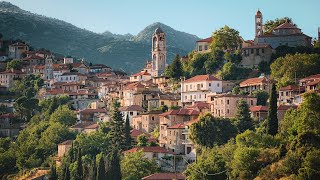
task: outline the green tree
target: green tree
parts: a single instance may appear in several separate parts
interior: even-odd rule
[[[97,173],[96,180],[103,180],[107,179],[105,168],[105,165],[104,158],[103,154],[101,154],[99,159],[98,160],[98,168]]]
[[[232,179],[254,179],[254,176],[258,169],[256,162],[257,157],[259,156],[259,152],[260,152],[257,148],[247,147],[240,147],[242,148],[237,148],[234,154],[234,158],[231,163],[232,171],[231,173]]]
[[[225,143],[231,138],[235,136],[237,132],[237,130],[234,125],[233,125],[229,119],[218,118],[214,117],[210,114],[206,114],[203,116],[201,116],[199,122],[195,123],[191,125],[190,130],[189,138],[196,144],[204,147],[208,147],[212,148],[216,145],[221,145]]]
[[[125,155],[124,156],[121,161],[121,171],[123,178],[128,179],[136,180],[140,180],[141,178],[152,174],[158,172],[158,166],[155,160],[154,159],[150,160],[148,158],[144,157],[144,153],[141,151],[139,151],[135,153],[129,153]]]
[[[141,146],[147,146],[148,138],[145,134],[142,134],[137,137],[138,144],[136,145]]]
[[[125,141],[124,132],[124,122],[122,113],[119,110],[120,105],[118,101],[114,101],[112,105],[111,120],[110,125],[111,129],[110,134],[110,138],[113,145],[113,148],[115,148],[118,150],[122,150],[124,147],[124,139]]]
[[[276,135],[278,132],[278,126],[277,109],[277,101],[276,90],[276,86],[273,82],[272,89],[269,100],[270,103],[269,104],[268,120],[267,129],[268,134],[272,135]]]
[[[236,94],[236,95],[240,93],[240,88],[237,84],[237,86],[233,87],[232,92],[232,94]]]
[[[297,54],[291,55],[289,54],[284,57],[277,58],[271,65],[271,75],[274,79],[278,81],[277,85],[280,87],[295,83],[295,78],[303,78],[308,76],[311,75],[320,73],[320,55],[314,54]]]
[[[286,22],[290,23],[294,25],[295,25],[292,20],[292,19],[288,17],[284,17],[282,18],[278,18],[274,20],[269,20],[265,22],[263,26],[264,32],[269,34],[272,33],[273,29]]]
[[[70,180],[70,172],[69,167],[66,167],[65,171],[64,180]]]
[[[51,165],[50,176],[49,180],[57,180],[58,179],[56,171],[56,166],[55,165]]]
[[[257,98],[257,104],[255,105],[260,105],[265,106],[267,105],[267,101],[269,97],[269,95],[266,91],[258,90],[253,92],[253,96]]]
[[[6,69],[8,70],[12,69],[17,70],[21,70],[22,68],[22,64],[20,60],[11,60],[11,61],[7,63],[7,65]]]
[[[197,156],[197,161],[193,163],[188,165],[186,170],[184,173],[187,177],[187,179],[194,180],[206,179],[207,180],[223,180],[227,179],[227,170],[226,163],[221,155],[214,149],[203,149],[200,155]]]
[[[122,176],[121,172],[120,163],[119,153],[117,148],[114,148],[111,152],[109,158],[109,162],[110,160],[108,167],[107,176],[108,178],[106,179],[121,180],[122,178]]]
[[[214,32],[213,33],[212,38],[211,49],[230,50],[234,50],[238,49],[241,45],[241,39],[238,31],[227,26],[225,26]]]
[[[179,80],[182,75],[183,77],[183,72],[181,60],[179,59],[181,59],[179,55],[177,54],[174,59],[172,63],[168,68],[168,70],[166,74],[168,76],[171,78],[178,80]]]
[[[270,64],[266,61],[261,61],[258,65],[258,69],[261,73],[270,74]]]
[[[302,168],[300,168],[298,172],[299,172],[298,176],[302,179],[310,179],[310,180],[314,179],[318,179],[320,176],[320,150],[314,150],[309,152],[308,152],[302,164]]]
[[[15,100],[14,107],[16,112],[15,112],[21,120],[23,120],[26,122],[28,122],[31,118],[36,113],[38,108],[38,104],[39,100],[35,98],[29,98],[25,96],[21,96]]]
[[[132,141],[131,132],[130,132],[131,130],[129,118],[128,114],[126,117],[126,118],[124,130],[125,136],[125,147],[126,145],[125,149],[127,150],[131,148],[132,146]]]
[[[241,133],[247,130],[247,129],[252,130],[253,128],[253,123],[252,119],[250,115],[249,107],[246,101],[244,100],[240,100],[238,103],[237,108],[237,112],[235,117],[236,121],[235,122],[239,132]]]
[[[78,180],[82,180],[83,178],[83,170],[82,161],[81,148],[78,148],[77,161],[77,167],[76,172],[77,174],[76,179]]]
[[[65,125],[69,126],[75,124],[76,122],[76,118],[75,114],[71,111],[67,105],[61,105],[63,106],[59,106],[51,115],[50,118],[50,122],[53,123],[58,122]]]

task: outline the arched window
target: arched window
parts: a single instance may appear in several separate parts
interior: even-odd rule
[[[157,49],[156,48],[157,38],[155,36],[153,39],[153,50]]]

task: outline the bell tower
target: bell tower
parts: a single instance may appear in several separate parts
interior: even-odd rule
[[[164,72],[166,64],[166,35],[162,30],[160,27],[158,27],[153,34],[152,41],[152,69],[151,74],[153,77],[157,77],[161,76]]]
[[[256,37],[259,36],[263,35],[263,17],[261,12],[259,11],[261,10],[258,10],[255,16],[255,35]]]

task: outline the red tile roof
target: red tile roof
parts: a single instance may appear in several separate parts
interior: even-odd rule
[[[306,86],[312,86],[316,85],[320,83],[320,79],[314,81],[312,81],[306,84]]]
[[[251,106],[250,109],[251,112],[268,111],[268,106]]]
[[[96,123],[95,123],[93,124],[92,124],[88,126],[84,127],[84,129],[98,129],[99,127],[100,126]]]
[[[268,81],[269,80],[265,77],[260,77],[256,78],[253,78],[247,79],[243,81],[240,83],[240,87],[254,85],[262,83],[267,83]]]
[[[127,85],[126,85],[124,89],[127,90],[134,90],[136,88],[141,88],[146,87],[144,85],[139,82],[134,82],[136,83],[131,83]]]
[[[190,109],[186,109],[180,108],[182,109],[175,110],[171,110],[164,113],[160,114],[160,116],[175,115],[190,116],[196,116],[200,114],[200,112],[195,110]]]
[[[34,69],[45,69],[45,66],[41,65],[38,65],[34,66]]]
[[[295,85],[287,85],[289,86],[282,87],[278,90],[281,91],[300,91],[298,90],[303,91],[305,90],[305,87],[301,86],[300,87]]]
[[[180,123],[172,126],[166,127],[169,129],[184,129],[185,128],[185,124],[184,123]]]
[[[136,147],[123,152],[124,153],[132,153],[140,151],[140,150],[144,152],[162,153],[172,154],[176,154],[175,153],[168,150],[163,147],[155,146],[151,146],[153,147]]]
[[[11,70],[5,70],[7,71],[0,72],[0,74],[27,74],[19,70],[13,70],[9,69]]]
[[[274,29],[274,30],[281,29],[299,29],[297,27],[290,23],[286,22],[282,24],[275,28]]]
[[[191,78],[184,81],[184,83],[189,83],[203,81],[221,81],[221,80],[217,78],[212,75],[198,75],[196,76],[195,76]]]
[[[151,74],[146,72],[147,71],[143,71],[136,73],[130,76],[137,76],[144,75],[151,76]]]
[[[186,178],[183,174],[179,173],[157,173],[150,175],[142,178],[142,180],[185,180]]]
[[[40,56],[35,55],[31,55],[31,56],[25,58],[22,60],[34,60],[35,59],[40,60],[44,60],[44,58]]]
[[[130,133],[131,136],[135,138],[140,135],[143,134],[144,134],[149,137],[152,136],[150,134],[142,132],[142,131],[136,129],[132,129]]]
[[[212,41],[212,37],[210,37],[196,41],[197,42],[204,42],[211,43]]]
[[[297,109],[299,107],[295,105],[281,105],[279,106],[278,106],[277,110],[285,110],[285,111],[291,108],[293,109]]]
[[[316,75],[312,75],[301,79],[299,80],[302,81],[302,82],[311,80],[320,79],[320,74],[314,74]]]
[[[145,111],[144,108],[140,107],[142,106],[136,105],[132,105],[130,106],[122,107],[121,106],[120,111],[141,111],[139,112]]]
[[[209,109],[210,107],[209,103],[201,102],[197,102],[192,106],[186,107],[189,109],[195,108],[202,109]]]

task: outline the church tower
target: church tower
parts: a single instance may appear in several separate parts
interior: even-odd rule
[[[45,75],[45,79],[48,80],[53,79],[53,58],[52,56],[48,56],[45,60],[45,73],[44,71]]]
[[[162,30],[160,27],[158,27],[153,34],[152,41],[152,69],[151,74],[153,77],[157,77],[161,76],[164,72],[166,64],[166,35]]]
[[[260,10],[258,10],[255,16],[255,35],[256,37],[259,36],[263,35],[263,21],[262,12],[261,14]]]

